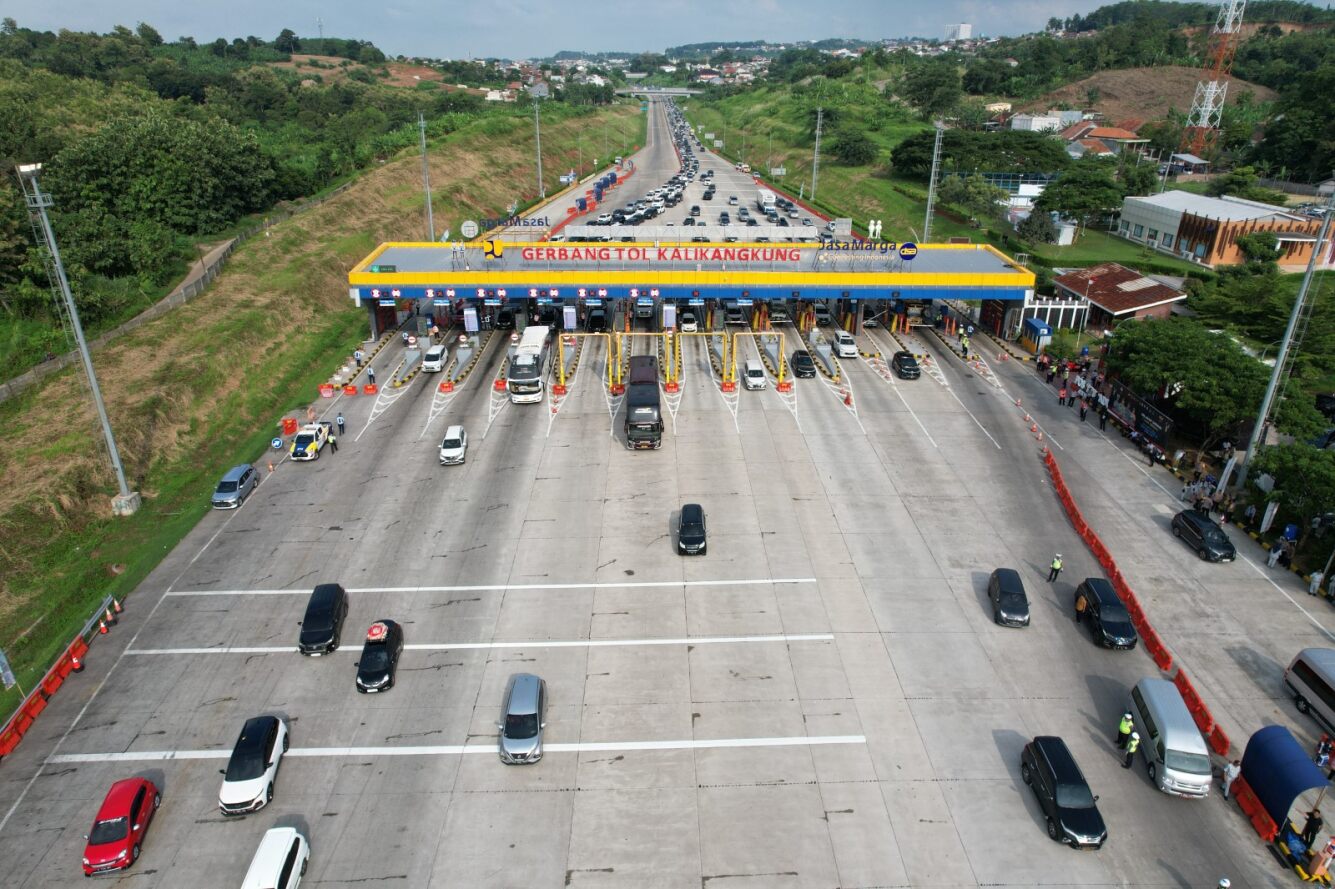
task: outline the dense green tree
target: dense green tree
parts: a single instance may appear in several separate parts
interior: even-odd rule
[[[1271,231],[1259,231],[1248,234],[1238,236],[1235,241],[1236,245],[1242,253],[1247,263],[1274,264],[1278,248],[1278,239],[1275,233]]]
[[[1148,195],[1154,193],[1158,187],[1159,177],[1155,165],[1136,156],[1123,155],[1118,166],[1117,177],[1123,196],[1140,195]]]
[[[1018,234],[1027,241],[1034,244],[1055,243],[1058,237],[1059,232],[1049,213],[1035,211],[1021,221],[1017,229]]]
[[[1234,168],[1225,174],[1208,181],[1206,188],[1207,195],[1216,196],[1229,195],[1269,203],[1283,205],[1288,200],[1283,194],[1261,186],[1258,182],[1258,175],[1252,166],[1241,166]]]
[[[61,151],[50,167],[50,186],[59,206],[75,213],[86,208],[100,208],[119,220],[152,221],[176,231],[193,233],[215,230],[269,204],[274,175],[271,161],[260,152],[255,136],[223,123],[204,123],[154,112],[140,117],[119,119]]]
[[[994,220],[1001,215],[1008,201],[1009,193],[1004,189],[993,185],[978,173],[967,176],[953,176],[945,178],[938,187],[938,195],[941,201],[959,208],[976,221],[983,222]]]
[[[1055,211],[1077,220],[1081,227],[1098,218],[1120,208],[1123,196],[1122,190],[1114,180],[1114,168],[1111,163],[1099,158],[1085,157],[1072,164],[1054,181],[1049,183],[1035,202],[1035,211]]]
[[[871,164],[877,157],[877,145],[861,128],[850,124],[843,124],[834,132],[830,149],[832,154],[845,164],[858,166]]]
[[[944,113],[955,107],[961,99],[963,91],[961,76],[957,67],[950,61],[933,61],[919,64],[913,67],[905,74],[898,92],[913,105],[927,119]]]
[[[301,44],[296,34],[290,29],[285,28],[280,33],[274,42],[274,48],[280,52],[287,53],[293,53],[300,52]]]
[[[1195,422],[1203,431],[1202,450],[1223,438],[1237,439],[1244,424],[1255,417],[1267,379],[1264,366],[1243,351],[1234,341],[1191,319],[1173,318],[1162,320],[1146,320],[1117,326],[1109,352],[1109,365],[1135,392]]]
[[[136,32],[137,36],[146,44],[151,47],[161,46],[164,42],[160,33],[152,26],[145,22],[141,22],[137,25]]]
[[[1258,473],[1266,473],[1274,478],[1274,486],[1266,496],[1266,501],[1278,503],[1286,519],[1291,520],[1300,527],[1299,546],[1305,541],[1312,528],[1312,520],[1335,508],[1335,452],[1299,442],[1264,447],[1252,460],[1253,479]]]
[[[1005,130],[991,133],[947,128],[943,135],[942,152],[942,170],[946,172],[1055,172],[1063,169],[1071,162],[1062,142],[1049,134],[1029,131]],[[908,137],[892,150],[891,163],[896,174],[926,180],[930,173],[935,133],[930,130]]]

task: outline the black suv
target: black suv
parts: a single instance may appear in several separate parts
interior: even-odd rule
[[[1173,517],[1171,524],[1173,534],[1191,546],[1203,560],[1215,562],[1233,561],[1236,556],[1235,548],[1220,526],[1204,515],[1194,510],[1184,510]]]
[[[393,688],[397,664],[403,648],[403,636],[401,626],[392,620],[379,620],[369,628],[361,657],[357,664],[356,687],[358,692],[374,693]]]
[[[1030,611],[1026,593],[1021,579],[1017,571],[1007,568],[998,568],[991,573],[988,586],[988,597],[992,605],[994,621],[1002,626],[1024,627],[1030,624]]]
[[[682,554],[692,554],[705,555],[707,551],[705,513],[701,504],[684,504],[680,512],[678,527],[678,551]]]
[[[1096,806],[1098,797],[1093,795],[1077,764],[1061,737],[1039,736],[1026,745],[1021,755],[1021,778],[1033,791],[1045,818],[1049,837],[1077,848],[1101,848],[1107,837],[1106,826]]]
[[[816,374],[815,364],[809,352],[803,348],[793,351],[790,362],[790,366],[793,376],[801,378],[814,378]]]
[[[348,611],[346,591],[337,583],[325,583],[316,586],[309,599],[304,618],[300,623],[299,652],[304,655],[319,655],[332,652],[338,648],[343,623]]]
[[[891,366],[899,377],[903,379],[919,379],[921,372],[921,368],[913,354],[907,351],[898,351],[892,356]]]
[[[1091,634],[1098,643],[1114,649],[1129,650],[1134,649],[1139,639],[1129,614],[1109,581],[1102,578],[1087,578],[1077,588],[1074,595],[1077,601],[1082,594],[1086,600],[1086,607],[1082,619],[1088,621]]]

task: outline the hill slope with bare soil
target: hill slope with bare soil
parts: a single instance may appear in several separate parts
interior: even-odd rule
[[[1054,108],[1065,107],[1102,112],[1108,122],[1138,121],[1143,122],[1164,118],[1172,108],[1184,112],[1189,111],[1201,72],[1197,69],[1178,66],[1164,66],[1103,71],[1065,86],[1020,106],[1018,111],[1039,112]],[[1244,90],[1250,91],[1258,102],[1274,101],[1279,95],[1269,88],[1235,78],[1230,80],[1229,92],[1230,100]],[[1089,102],[1091,91],[1096,91],[1096,101]]]

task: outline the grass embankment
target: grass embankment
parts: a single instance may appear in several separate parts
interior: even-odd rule
[[[317,386],[366,334],[366,314],[347,299],[346,271],[382,241],[421,238],[423,214],[419,157],[410,152],[360,177],[350,190],[242,245],[209,292],[99,351],[93,356],[130,484],[144,495],[144,506],[135,517],[112,518],[109,497],[117,490],[82,376],[68,371],[0,406],[0,426],[6,433],[6,459],[0,469],[0,643],[9,656],[21,685],[28,691],[103,596],[130,593],[205,513],[215,480],[228,466],[260,458],[281,416],[312,401]],[[525,203],[535,189],[532,116],[503,114],[475,122],[431,144],[433,203],[438,226],[501,215],[512,199]],[[544,110],[543,143],[547,190],[555,193],[560,173],[578,165],[579,142],[606,120],[643,140],[643,116],[633,104],[595,111],[548,105]],[[16,690],[0,694],[0,719],[19,702]]]

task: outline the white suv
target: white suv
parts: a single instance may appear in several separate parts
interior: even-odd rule
[[[446,431],[439,450],[439,461],[441,465],[458,464],[463,464],[466,458],[467,442],[466,430],[460,425],[451,425]]]
[[[297,889],[307,868],[310,855],[310,847],[306,838],[293,827],[275,827],[266,832],[260,842],[242,885],[242,889]]]
[[[837,331],[834,335],[834,349],[837,356],[841,358],[855,358],[859,355],[855,339],[852,335],[844,331]]]
[[[241,815],[261,809],[272,800],[277,771],[289,744],[288,730],[284,720],[277,716],[267,715],[252,718],[246,721],[223,773],[224,777],[219,796],[219,807],[223,815]]]

